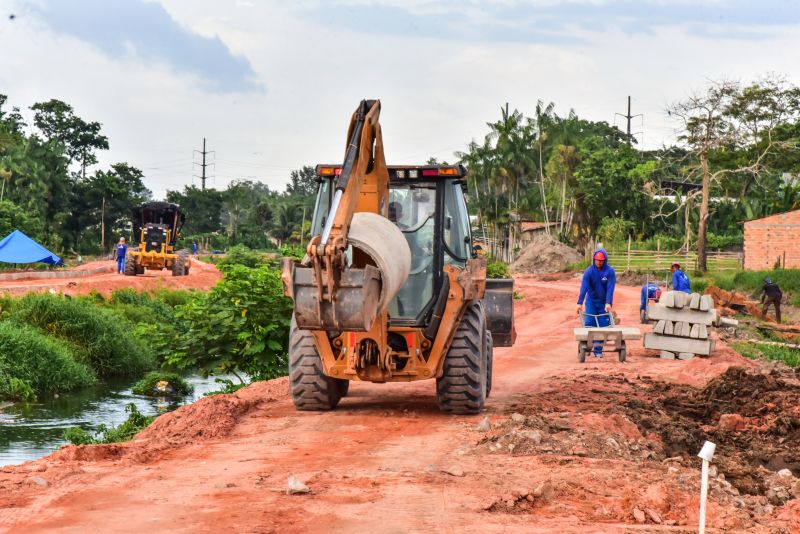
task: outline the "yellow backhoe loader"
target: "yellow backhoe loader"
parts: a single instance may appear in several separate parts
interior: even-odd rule
[[[513,322],[513,280],[486,280],[485,259],[474,254],[464,193],[467,171],[462,165],[386,166],[380,122],[380,101],[363,100],[351,118],[343,164],[316,166],[319,185],[310,239],[303,262],[285,258],[282,262],[282,278],[286,294],[295,300],[289,351],[290,388],[295,407],[300,410],[332,410],[348,392],[349,381],[404,382],[435,378],[439,409],[461,415],[480,412],[491,390],[493,346],[512,346],[516,335]]]

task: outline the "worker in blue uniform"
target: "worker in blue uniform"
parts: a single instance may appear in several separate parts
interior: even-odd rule
[[[681,269],[681,265],[677,262],[672,264],[671,268],[672,276],[673,291],[680,291],[686,293],[691,293],[691,283],[689,278]]]
[[[578,301],[578,313],[586,311],[585,326],[590,327],[606,327],[610,325],[610,321],[613,303],[613,298],[616,281],[615,271],[608,263],[608,255],[604,249],[598,249],[593,256],[593,263],[583,274]],[[594,341],[593,348],[595,357],[602,357],[603,341]]]
[[[117,263],[118,273],[124,274],[127,248],[126,242],[124,237],[121,237],[118,243],[115,248],[115,255]]]
[[[662,292],[661,289],[657,284],[653,283],[647,283],[642,286],[641,294],[640,307],[640,311],[646,310],[648,300],[653,300],[658,303]]]

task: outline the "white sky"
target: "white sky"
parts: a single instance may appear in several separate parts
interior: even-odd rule
[[[334,0],[330,1],[210,0],[0,0],[0,91],[31,120],[30,104],[56,97],[70,104],[81,119],[101,122],[112,147],[99,155],[102,167],[122,160],[142,169],[155,197],[198,181],[197,154],[205,136],[215,162],[208,185],[223,189],[232,179],[254,179],[281,190],[291,170],[306,164],[341,161],[349,116],[361,98],[380,98],[388,163],[422,163],[430,156],[449,160],[472,139],[481,139],[505,102],[530,116],[538,100],[555,102],[560,115],[573,108],[580,117],[623,126],[627,94],[633,97],[634,131],[644,148],[669,143],[674,130],[663,109],[712,79],[725,78],[747,81],[775,71],[800,84],[800,4],[796,0],[730,1],[560,0]]]

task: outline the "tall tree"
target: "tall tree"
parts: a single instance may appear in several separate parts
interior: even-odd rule
[[[679,120],[681,125],[680,140],[685,143],[691,157],[686,163],[687,178],[691,179],[699,177],[702,186],[697,238],[698,270],[707,271],[707,234],[711,189],[724,178],[739,177],[747,184],[755,181],[765,172],[776,154],[796,147],[798,141],[781,139],[775,135],[777,128],[788,121],[796,122],[800,111],[800,90],[780,78],[769,77],[744,87],[739,82],[725,81],[714,81],[705,89],[670,107],[667,112]]]

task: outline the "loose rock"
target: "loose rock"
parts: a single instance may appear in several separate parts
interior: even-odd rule
[[[311,489],[302,482],[294,475],[290,475],[288,478],[287,494],[305,494],[310,493]]]
[[[488,417],[484,417],[475,427],[475,430],[481,432],[488,432],[491,428],[491,424]]]
[[[637,523],[641,523],[639,524],[645,523],[646,519],[645,513],[641,510],[637,508],[633,508],[633,516]]]

